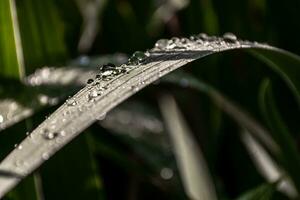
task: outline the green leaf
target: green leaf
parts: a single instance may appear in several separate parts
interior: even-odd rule
[[[178,73],[173,73],[167,76],[162,79],[163,82],[175,84],[183,87],[195,89],[196,90],[207,95],[218,108],[219,108],[235,121],[236,121],[239,126],[248,130],[254,137],[258,139],[261,144],[274,154],[276,155],[278,151],[278,146],[271,137],[269,133],[264,126],[263,126],[249,114],[246,110],[242,108],[232,100],[228,98],[215,88],[209,84],[200,80],[189,74],[180,72]]]
[[[28,138],[25,138],[21,144],[24,147],[22,151],[13,150],[0,164],[0,169],[16,173],[20,176],[25,177],[35,169],[41,165],[45,160],[43,155],[51,156],[93,123],[98,119],[105,117],[106,113],[120,103],[146,86],[164,75],[192,61],[214,53],[233,49],[250,48],[282,53],[286,58],[291,57],[298,57],[291,54],[286,54],[276,48],[266,45],[239,40],[225,38],[207,37],[206,42],[201,39],[191,40],[185,39],[181,40],[159,41],[155,47],[145,54],[141,53],[137,53],[131,58],[129,63],[114,68],[113,72],[105,70],[100,74],[100,80],[86,86],[59,108],[34,130]],[[0,177],[0,196],[2,196],[19,182],[21,178],[15,177]],[[67,133],[62,139],[61,143],[54,146],[48,145],[51,140],[45,140],[45,131],[51,130],[51,134],[63,131]],[[26,160],[28,164],[19,169],[14,166],[15,160]],[[300,85],[287,78],[283,79],[290,82],[290,87],[296,88],[296,91],[300,91]],[[296,71],[300,70],[299,66],[292,66]],[[54,128],[51,124],[55,124]]]
[[[55,4],[53,0],[48,1],[30,0],[17,0],[16,3],[18,14],[19,23],[19,27],[23,49],[24,59],[25,59],[26,73],[32,73],[36,68],[47,64],[50,65],[56,64],[64,62],[67,56],[67,51],[64,38],[64,25],[62,20],[60,17],[58,9]]]
[[[2,77],[6,77],[10,78],[19,79],[23,78],[24,74],[24,68],[22,47],[20,39],[17,13],[16,9],[15,0],[1,0],[0,5],[0,64],[0,74]]]
[[[25,180],[7,195],[6,199],[9,200],[43,200],[44,198],[43,194],[40,194],[41,190],[38,189],[41,189],[40,175],[38,174],[34,174],[25,179]]]
[[[60,152],[58,154],[56,157],[48,161],[47,165],[41,169],[41,175],[43,183],[44,189],[44,195],[46,199],[99,199],[105,199],[101,179],[98,172],[99,170],[96,164],[95,154],[95,148],[88,132],[82,136],[73,142],[67,147]]]
[[[238,200],[272,200],[273,198],[273,196],[276,190],[276,184],[269,184],[265,183],[267,184],[263,184],[247,192],[237,199]]]
[[[292,137],[289,132],[280,115],[276,107],[276,104],[273,97],[271,84],[269,80],[265,80],[262,84],[260,94],[260,103],[262,112],[265,119],[271,131],[272,136],[280,148],[281,152],[280,160],[282,165],[294,183],[299,193],[300,189],[300,160],[299,153]]]
[[[198,200],[204,199],[209,200],[216,200],[217,198],[216,191],[205,160],[202,152],[199,146],[196,141],[193,137],[186,123],[183,118],[175,101],[173,97],[165,95],[160,98],[159,102],[162,114],[168,128],[171,141],[181,177],[187,196],[191,199]]]

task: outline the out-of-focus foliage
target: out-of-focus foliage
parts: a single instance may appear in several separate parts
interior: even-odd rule
[[[77,57],[82,69],[91,64],[88,56],[119,53],[130,54],[137,50],[144,50],[152,47],[157,39],[191,35],[203,32],[220,35],[226,32],[232,32],[244,39],[266,42],[300,55],[300,41],[298,37],[300,30],[300,2],[296,0],[230,0],[226,1],[214,0],[26,0],[0,0],[0,102],[13,98],[20,105],[39,107],[39,111],[27,119],[0,132],[0,156],[1,160],[26,136],[25,132],[30,131],[40,123],[56,107],[40,105],[41,101],[33,100],[35,94],[53,94],[53,88],[25,89],[24,82],[19,81],[39,68],[48,65],[62,66],[75,64],[68,62]],[[275,184],[266,184],[264,178],[257,170],[240,138],[240,127],[229,117],[223,114],[210,98],[189,88],[161,83],[149,87],[130,99],[134,102],[120,111],[116,109],[114,114],[101,124],[95,124],[85,133],[42,167],[39,171],[23,181],[19,186],[8,194],[5,198],[14,200],[21,199],[82,199],[81,193],[90,199],[186,199],[176,164],[166,132],[157,107],[157,95],[167,90],[174,96],[197,142],[200,146],[216,187],[218,198],[223,199],[288,199],[285,195],[275,191]],[[260,123],[270,130],[271,134],[284,149],[281,159],[271,154],[276,162],[284,166],[284,170],[294,175],[292,181],[299,186],[298,172],[294,165],[299,157],[299,107],[297,99],[281,78],[271,70],[261,67],[262,63],[241,52],[237,52],[229,55],[225,53],[221,56],[208,58],[191,64],[186,71],[195,77],[212,85],[228,97],[236,102]],[[273,97],[266,88],[265,96],[258,101],[260,86],[265,77],[271,78]],[[54,92],[55,96],[71,95],[73,91],[66,87]],[[290,74],[295,83],[300,80],[300,74]],[[5,119],[0,106],[0,124]],[[283,60],[282,65],[286,64],[288,69],[293,63]],[[263,115],[259,103],[264,107]],[[28,94],[22,96],[21,90]],[[111,59],[109,62],[119,63]],[[181,84],[187,83],[183,80]]]

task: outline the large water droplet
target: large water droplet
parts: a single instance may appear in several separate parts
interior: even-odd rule
[[[88,95],[88,99],[91,100],[95,99],[95,98],[101,94],[100,92],[94,89],[95,90],[90,91]]]
[[[162,39],[158,40],[155,44],[155,48],[162,49],[162,50],[166,48],[168,45],[169,41],[166,39]]]
[[[77,105],[77,103],[72,97],[71,99],[67,99],[66,102],[68,106],[73,106]]]
[[[203,40],[208,40],[209,36],[205,33],[200,33],[199,32],[198,37]]]
[[[148,57],[144,52],[140,51],[136,51],[133,55],[135,57],[141,62],[142,61]]]
[[[87,82],[87,84],[90,84],[94,82],[94,80],[92,79],[88,79]]]
[[[223,36],[223,39],[227,42],[233,42],[233,43],[237,41],[237,36],[232,33],[228,32],[229,33],[225,33]]]
[[[44,129],[43,133],[43,137],[48,140],[51,140],[57,137],[58,135],[59,134],[55,132],[51,132],[47,129]]]
[[[103,65],[101,69],[101,71],[111,70],[115,69],[116,66],[115,65],[111,63],[106,63],[108,64]]]

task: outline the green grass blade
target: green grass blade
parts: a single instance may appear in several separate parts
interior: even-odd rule
[[[236,121],[239,126],[248,130],[254,137],[258,139],[261,144],[274,154],[278,154],[279,148],[273,139],[271,138],[269,133],[264,126],[263,126],[256,120],[245,110],[239,106],[232,100],[228,98],[215,88],[212,86],[196,78],[189,74],[180,72],[181,73],[173,73],[163,78],[163,82],[175,84],[181,86],[181,85],[185,87],[194,89],[198,91],[207,95],[211,99],[214,104],[229,116],[235,121]]]
[[[174,152],[185,190],[187,195],[190,199],[199,200],[203,199],[210,200],[216,200],[217,198],[216,191],[205,160],[201,150],[195,139],[193,137],[178,108],[174,99],[172,96],[163,96],[159,99],[159,103],[164,120],[169,130],[169,135],[173,145]]]
[[[19,185],[7,195],[7,200],[44,200],[43,196],[42,195],[44,194],[39,194],[39,193],[37,189],[37,184],[40,184],[38,180],[36,179],[40,178],[36,175],[33,175],[27,178]]]
[[[22,79],[24,75],[24,59],[22,54],[23,52],[19,32],[18,20],[15,2],[15,0],[2,0],[0,3],[0,62],[0,76],[17,79]]]
[[[262,83],[260,94],[260,103],[263,115],[266,120],[267,124],[268,124],[272,134],[272,136],[280,148],[282,154],[280,158],[281,163],[284,168],[289,175],[291,179],[294,183],[299,193],[300,187],[300,160],[299,153],[297,149],[293,139],[290,134],[286,126],[281,118],[279,113],[276,107],[276,104],[273,97],[270,80],[267,80]]]
[[[126,65],[122,65],[114,69],[122,73],[116,73],[109,72],[110,78],[103,78],[95,83],[86,86],[59,108],[34,130],[28,138],[25,138],[21,144],[23,147],[23,151],[14,150],[0,163],[0,170],[12,172],[18,176],[4,177],[0,177],[0,197],[17,184],[21,179],[25,177],[38,167],[45,161],[44,157],[50,157],[94,122],[98,119],[102,119],[111,109],[149,84],[172,71],[188,63],[211,54],[233,49],[247,49],[251,48],[256,49],[264,49],[267,51],[281,52],[287,57],[291,56],[271,46],[248,42],[249,41],[235,41],[215,37],[214,38],[209,37],[204,43],[202,39],[197,41],[184,39],[184,40],[166,41],[167,45],[163,45],[164,41],[160,41],[149,53],[148,57],[142,59],[140,54],[130,59],[131,62]],[[50,130],[50,134],[59,133],[64,130],[67,134],[62,138],[60,143],[52,146],[47,145],[52,141],[45,139],[45,134]],[[14,163],[19,160],[26,160],[28,164],[16,169]],[[284,80],[290,81],[296,89],[296,91],[300,91],[300,86],[288,79]],[[299,66],[293,66],[297,71],[300,70]],[[102,77],[108,73],[101,73]],[[137,60],[143,60],[138,64]],[[54,123],[55,127],[50,126]]]
[[[242,141],[247,149],[258,171],[268,182],[269,183],[273,183],[277,182],[277,190],[280,191],[288,196],[292,199],[293,199],[297,198],[298,194],[292,182],[286,177],[285,176],[284,172],[281,167],[277,165],[268,153],[258,142],[255,138],[250,135],[247,131],[243,131],[242,135],[241,136]]]
[[[299,76],[300,60],[299,56],[296,55],[284,50],[280,49],[276,49],[276,51],[269,51],[265,49],[257,49],[253,50],[250,50],[250,52],[260,59],[277,72],[286,83],[295,95],[295,99],[296,98],[299,105],[300,107],[300,80]]]
[[[238,200],[272,200],[275,192],[276,187],[275,189],[276,184],[263,184],[249,191],[237,199]]]
[[[92,139],[87,131],[86,134],[82,136],[73,142],[66,148],[61,151],[57,156],[49,161],[41,170],[41,176],[43,181],[44,189],[44,193],[45,199],[92,199],[99,200],[104,199],[104,192],[102,186],[101,178],[99,175],[94,153],[94,148]]]

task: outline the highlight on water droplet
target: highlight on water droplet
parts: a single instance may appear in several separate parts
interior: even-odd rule
[[[23,148],[22,145],[16,144],[13,146],[17,149],[21,150]]]
[[[227,42],[236,42],[237,40],[237,36],[232,33],[228,32],[223,35],[223,39]]]
[[[92,79],[88,79],[87,82],[87,84],[90,84],[94,82],[94,80]]]
[[[168,45],[168,40],[166,39],[162,39],[158,40],[155,44],[155,48],[162,49],[162,50],[166,48]]]
[[[72,98],[68,99],[67,98],[66,102],[68,106],[73,106],[77,105],[77,102]]]
[[[55,132],[51,132],[47,129],[44,129],[43,133],[43,137],[48,140],[51,140],[57,137],[58,135],[59,134]]]
[[[42,154],[42,159],[47,160],[48,160],[50,156],[49,157],[49,153],[46,152]]]

